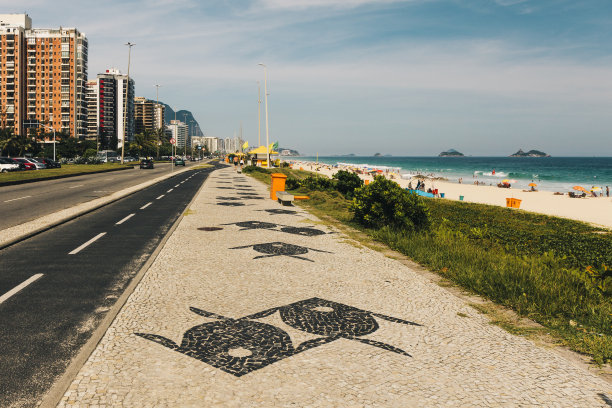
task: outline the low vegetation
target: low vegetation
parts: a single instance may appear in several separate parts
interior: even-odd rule
[[[331,181],[310,173],[283,168],[271,170],[247,167],[244,171],[269,184],[269,172],[281,172],[287,175],[287,190],[310,195],[310,200],[301,203],[317,214],[331,217],[363,232],[468,290],[486,297],[542,324],[555,339],[575,350],[590,355],[597,364],[612,363],[612,233],[580,222],[493,206],[446,200],[421,198],[401,190],[396,183],[380,179],[369,185],[344,191],[337,187],[342,174]]]
[[[64,164],[61,168],[53,169],[33,170],[13,172],[4,173],[0,173],[0,184],[9,182],[13,182],[27,180],[43,179],[53,177],[82,174],[96,172],[122,169],[123,168],[131,168],[134,164],[127,163],[123,165],[119,163],[106,163],[104,164],[89,165],[85,164]]]

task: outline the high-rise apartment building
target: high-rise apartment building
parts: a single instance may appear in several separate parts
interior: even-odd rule
[[[87,131],[87,110],[85,98],[85,90],[87,74],[88,44],[86,36],[75,28],[44,29],[32,28],[32,21],[27,14],[0,14],[0,125],[10,127],[18,134],[25,135],[27,123],[36,122],[41,124],[40,131],[48,133],[51,129],[67,134],[71,137],[84,138]]]
[[[115,149],[122,146],[125,125],[127,142],[132,141],[134,134],[134,81],[131,77],[127,87],[127,76],[116,69],[109,69],[104,73],[98,74],[96,79],[87,82],[88,118],[88,138],[97,138],[100,149]],[[127,117],[123,116],[127,107]],[[95,116],[91,115],[95,110]]]
[[[176,139],[176,147],[179,148],[191,147],[191,141],[188,132],[188,128],[186,124],[178,120],[171,120],[170,124],[167,127],[172,138]]]
[[[135,97],[134,102],[135,134],[140,134],[146,130],[155,131],[159,129],[164,129],[164,124],[163,117],[164,119],[165,106],[163,105],[147,99],[143,97]]]

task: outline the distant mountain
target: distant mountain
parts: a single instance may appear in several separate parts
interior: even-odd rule
[[[172,120],[176,119],[186,123],[189,127],[189,133],[194,136],[204,136],[204,135],[199,124],[190,111],[186,110],[180,110],[176,112],[168,105],[162,102],[165,107],[164,121],[167,125]],[[193,123],[190,122],[193,121]]]
[[[464,155],[464,154],[454,149],[449,149],[449,150],[442,152],[439,155],[439,157],[463,157]]]
[[[380,153],[376,153],[375,152],[374,157],[379,157],[383,155]]]
[[[282,156],[300,156],[300,153],[296,150],[285,148],[278,148],[279,155]]]
[[[546,153],[536,150],[531,150],[525,153],[522,149],[518,149],[520,150],[508,157],[550,157],[550,155]]]

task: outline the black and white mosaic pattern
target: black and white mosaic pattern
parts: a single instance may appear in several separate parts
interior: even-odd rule
[[[279,209],[274,208],[276,209],[268,209],[256,210],[259,211],[264,211],[270,213],[268,214],[277,215],[297,215],[297,211],[293,210]]]
[[[287,305],[270,309],[241,318],[235,319],[191,307],[191,311],[204,317],[215,320],[190,328],[184,335],[180,346],[166,337],[144,333],[134,333],[139,336],[199,360],[233,375],[239,377],[265,367],[273,363],[313,348],[341,339],[353,340],[406,356],[411,356],[406,351],[382,342],[361,338],[375,332],[379,327],[377,318],[404,325],[421,326],[416,323],[356,308],[339,303],[318,298],[312,298]],[[275,326],[255,320],[264,318],[278,312],[284,323],[296,329],[319,337],[294,345],[288,333]]]
[[[245,221],[243,222],[238,222],[234,223],[222,224],[223,225],[235,225],[241,228],[241,231],[245,230],[254,229],[261,229],[261,228],[274,230],[279,231],[286,233],[303,236],[313,236],[324,235],[327,233],[321,230],[311,227],[301,227],[285,226],[278,224],[256,221]],[[280,227],[280,229],[276,230],[277,227]],[[331,235],[334,232],[330,232]]]
[[[315,262],[313,260],[299,256],[308,253],[309,251],[313,251],[325,253],[332,253],[327,251],[321,250],[280,242],[273,242],[267,243],[235,247],[228,249],[242,249],[251,247],[256,251],[265,254],[252,258],[256,259],[280,256],[288,256],[294,258],[311,262]]]
[[[240,202],[220,202],[216,204],[218,205],[225,206],[245,206],[245,204]]]

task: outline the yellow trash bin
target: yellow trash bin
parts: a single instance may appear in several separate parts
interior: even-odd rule
[[[285,184],[287,176],[281,173],[271,173],[271,183],[270,198],[275,201],[277,201],[276,191],[285,191]]]
[[[513,208],[515,208],[519,209],[520,207],[520,205],[522,201],[521,199],[516,199],[515,197],[513,204]]]
[[[511,208],[513,207],[513,198],[506,198],[506,207]]]

